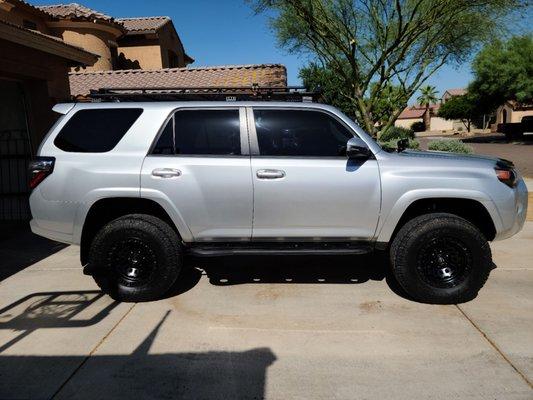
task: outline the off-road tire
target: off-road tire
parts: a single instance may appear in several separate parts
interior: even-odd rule
[[[130,214],[114,220],[105,225],[97,234],[91,244],[89,254],[89,264],[93,273],[94,280],[103,291],[118,301],[131,302],[137,302],[155,300],[160,298],[167,292],[177,279],[183,264],[180,238],[176,232],[166,223],[160,219],[150,215],[140,214]],[[151,262],[144,280],[133,285],[118,271],[117,258],[114,256],[118,245],[127,248],[130,240],[138,242],[147,253]]]
[[[392,271],[395,277],[404,290],[417,301],[436,304],[456,304],[471,300],[475,297],[486,281],[493,267],[490,247],[485,237],[476,227],[466,220],[455,215],[446,213],[432,213],[417,217],[406,223],[398,232],[394,239],[390,249]],[[425,262],[428,258],[421,255],[427,253],[427,246],[434,242],[453,243],[459,243],[459,251],[464,250],[463,260],[468,260],[466,270],[456,284],[450,287],[442,287],[443,283],[428,282],[428,273],[421,272],[435,267],[426,267],[435,263],[433,259],[429,262]],[[443,262],[440,256],[438,262]]]

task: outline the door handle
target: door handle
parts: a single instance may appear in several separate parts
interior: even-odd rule
[[[154,169],[152,172],[152,176],[162,178],[172,178],[181,176],[181,171],[177,169],[169,168],[157,168],[159,169]]]
[[[256,173],[257,178],[262,179],[279,179],[285,177],[286,173],[282,170],[268,169],[261,169],[263,170],[258,170]]]

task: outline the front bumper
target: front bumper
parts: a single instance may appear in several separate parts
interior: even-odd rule
[[[495,203],[500,213],[502,219],[503,227],[496,235],[495,240],[501,240],[509,238],[519,232],[523,227],[526,219],[528,206],[528,190],[522,178],[517,181],[517,185],[513,189],[513,197],[512,208],[510,207],[509,202]]]

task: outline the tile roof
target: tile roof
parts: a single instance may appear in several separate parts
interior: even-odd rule
[[[116,19],[116,21],[122,23],[127,31],[127,33],[138,33],[155,31],[172,20],[168,17],[164,16],[157,16],[155,17],[150,17],[128,18],[122,18]]]
[[[75,72],[69,74],[71,96],[89,95],[91,89],[108,88],[160,88],[171,87],[175,88],[184,87],[236,87],[251,86],[255,84],[265,87],[269,86],[278,87],[283,87],[287,85],[287,77],[285,65],[277,64],[253,64],[249,65],[234,65],[187,68],[172,68],[156,70],[127,70],[105,71]]]
[[[31,10],[32,13],[35,13],[44,17],[49,17],[50,15],[44,11],[38,6],[35,6],[28,2],[23,0],[10,0],[9,2],[11,3],[15,3],[17,6]]]
[[[39,31],[26,28],[6,21],[0,20],[0,28],[2,26],[12,31],[27,36],[20,36],[19,39],[23,40],[22,44],[28,47],[34,47],[35,43],[33,43],[35,39],[40,40],[41,45],[36,47],[42,51],[42,43],[54,43],[56,49],[64,48],[65,49],[70,49],[70,54],[76,57],[75,61],[79,61],[80,57],[85,60],[93,59],[92,63],[87,64],[91,65],[96,61],[99,56],[80,47],[64,42],[61,38],[45,34]],[[4,30],[5,29],[0,29],[0,35]],[[10,40],[9,36],[6,40]],[[73,50],[76,53],[72,53]]]
[[[416,104],[415,105],[406,107],[399,116],[398,119],[405,119],[422,118],[426,110],[426,105]],[[441,106],[440,102],[435,104],[430,104],[429,107],[432,115],[436,115]]]
[[[398,119],[407,119],[422,118],[425,112],[425,109],[412,108],[408,107],[406,107],[399,116]]]
[[[448,89],[444,92],[448,92],[450,95],[455,96],[461,96],[466,94],[467,92],[467,90],[463,88],[456,88],[454,89]]]
[[[86,19],[90,20],[97,19],[110,22],[114,22],[116,20],[112,17],[76,3],[71,3],[69,4],[62,4],[42,6],[37,6],[40,10],[44,11],[54,17],[60,19],[73,18]]]

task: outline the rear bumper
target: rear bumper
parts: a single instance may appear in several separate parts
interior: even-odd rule
[[[56,241],[69,244],[73,244],[73,237],[71,234],[67,234],[60,232],[55,231],[41,227],[35,219],[30,220],[30,227],[32,232],[40,236]]]

